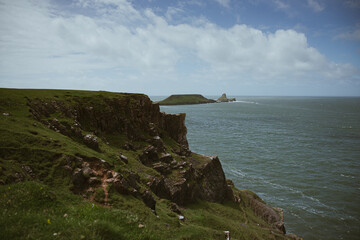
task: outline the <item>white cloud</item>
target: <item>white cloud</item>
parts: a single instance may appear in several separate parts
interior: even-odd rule
[[[196,24],[185,24],[171,25],[168,20],[177,10],[165,18],[156,14],[150,9],[140,11],[124,0],[109,0],[77,1],[84,11],[81,15],[56,9],[44,1],[1,1],[0,10],[0,85],[23,87],[31,85],[34,87],[83,88],[111,90],[116,87],[130,91],[148,91],[150,87],[161,86],[166,92],[185,90],[190,88],[202,90],[208,87],[216,89],[216,85],[221,81],[223,85],[249,84],[254,83],[267,84],[276,82],[285,84],[298,82],[335,81],[342,79],[353,79],[358,70],[351,65],[336,64],[328,60],[316,49],[309,46],[305,35],[292,30],[279,30],[271,34],[245,25],[235,25],[227,30],[204,19],[198,20]],[[24,83],[23,79],[28,79],[32,81]],[[38,79],[50,79],[41,81]]]
[[[166,11],[165,15],[168,21],[172,21],[174,16],[177,16],[183,13],[184,11],[183,9],[175,7],[168,7],[167,11]]]
[[[350,31],[345,33],[337,34],[339,35],[335,36],[335,39],[344,39],[349,40],[360,41],[360,28],[356,29],[354,31]]]
[[[346,7],[353,8],[360,8],[360,1],[358,0],[344,0],[343,3]]]
[[[324,6],[320,5],[316,0],[307,0],[308,4],[308,5],[312,10],[316,12],[320,12],[320,11],[324,10]]]
[[[230,5],[230,0],[214,0],[224,7],[228,8]]]
[[[280,0],[274,0],[274,2],[278,9],[286,9],[290,7],[289,5]]]

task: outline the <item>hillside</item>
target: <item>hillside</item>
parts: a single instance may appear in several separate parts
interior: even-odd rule
[[[167,98],[163,100],[158,102],[161,105],[181,105],[194,104],[198,104],[213,103],[217,101],[210,99],[208,99],[199,94],[184,94],[182,95],[172,95]]]
[[[32,90],[0,89],[0,205],[0,236],[4,239],[202,239],[224,239],[224,231],[230,231],[231,239],[298,239],[292,235],[285,235],[285,229],[281,210],[269,207],[255,194],[249,191],[236,189],[230,180],[226,180],[220,161],[216,156],[203,156],[190,151],[186,137],[185,114],[170,115],[160,112],[158,104],[153,104],[147,96],[139,94],[60,90]]]

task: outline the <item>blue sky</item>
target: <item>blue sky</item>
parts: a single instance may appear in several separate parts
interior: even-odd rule
[[[231,95],[360,96],[360,0],[189,0],[185,1],[143,0],[0,0],[0,87],[23,88],[49,88],[103,90],[123,92],[139,92],[151,95],[167,95],[177,93],[200,93],[206,95],[219,95],[224,92]]]

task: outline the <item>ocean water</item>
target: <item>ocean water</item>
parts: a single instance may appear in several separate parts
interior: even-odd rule
[[[190,149],[195,152],[207,155],[218,155],[222,163],[227,178],[232,179],[239,189],[249,189],[256,193],[271,206],[283,208],[287,232],[295,233],[307,240],[316,239],[360,239],[360,98],[289,97],[237,97],[238,102],[197,105],[169,106],[162,106],[161,110],[168,113],[176,113],[183,112],[187,113],[186,122]],[[163,98],[153,97],[154,101]]]

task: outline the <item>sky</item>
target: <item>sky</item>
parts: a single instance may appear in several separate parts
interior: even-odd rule
[[[192,93],[207,95],[221,95],[224,91],[229,96],[360,96],[360,0],[145,0],[0,0],[0,87],[15,88],[75,89],[146,93],[151,96]]]

